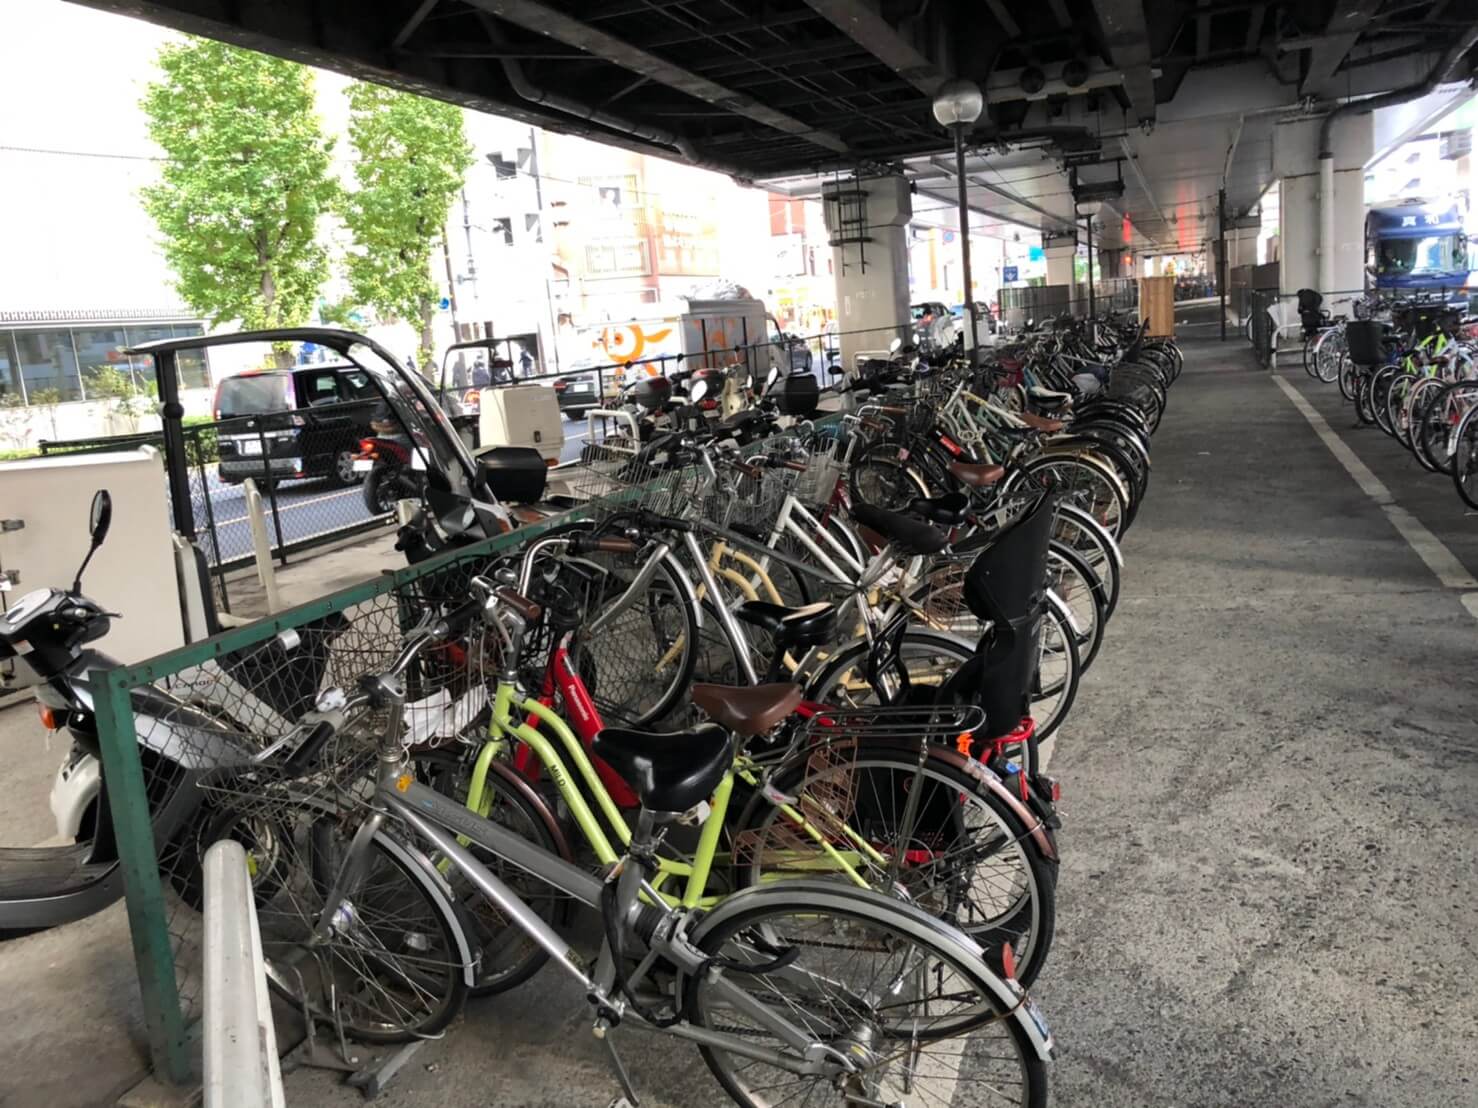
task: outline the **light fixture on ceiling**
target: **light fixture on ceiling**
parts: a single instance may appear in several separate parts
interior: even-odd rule
[[[984,107],[984,99],[980,88],[972,81],[961,78],[945,82],[935,94],[932,104],[933,113],[937,121],[944,127],[967,126],[979,119]]]
[[[1029,96],[1036,95],[1045,87],[1046,77],[1044,73],[1038,66],[1028,66],[1022,70],[1019,79],[1020,89]]]
[[[1084,200],[1076,202],[1076,210],[1078,214],[1091,219],[1099,214],[1104,206],[1102,201],[1098,200]]]
[[[1075,89],[1084,85],[1089,75],[1089,68],[1086,62],[1079,58],[1073,58],[1064,65],[1062,72],[1062,80],[1067,87]]]

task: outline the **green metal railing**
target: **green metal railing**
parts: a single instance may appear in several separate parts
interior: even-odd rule
[[[198,1075],[198,1052],[190,1022],[191,991],[182,985],[178,953],[189,926],[167,879],[178,876],[156,842],[151,813],[151,793],[157,793],[162,774],[157,763],[145,764],[131,700],[136,690],[148,685],[183,686],[175,692],[197,691],[205,685],[201,676],[224,659],[241,658],[287,631],[297,631],[336,615],[396,612],[400,624],[408,601],[413,606],[431,581],[467,570],[469,564],[485,563],[530,541],[548,528],[579,517],[575,511],[359,584],[262,620],[138,663],[92,674],[91,683],[103,762],[123,875],[133,948],[138,970],[145,1027],[156,1073],[174,1083],[187,1083]],[[368,634],[384,640],[380,650],[360,635],[344,665],[329,668],[337,678],[351,677],[354,667],[370,673],[379,658],[390,658],[398,644],[399,632],[372,618]]]

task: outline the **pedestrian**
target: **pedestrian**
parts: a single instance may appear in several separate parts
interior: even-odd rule
[[[531,376],[534,366],[534,362],[526,347],[521,347],[519,361],[522,376],[526,378]]]
[[[488,387],[491,383],[491,378],[483,355],[479,354],[475,359],[472,370],[472,378],[473,386],[479,388]]]

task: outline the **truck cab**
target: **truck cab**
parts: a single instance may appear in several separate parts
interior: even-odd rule
[[[1434,205],[1413,201],[1398,205],[1371,207],[1366,218],[1366,255],[1367,287],[1383,290],[1432,291],[1463,289],[1468,284],[1469,264],[1461,209],[1456,205]]]

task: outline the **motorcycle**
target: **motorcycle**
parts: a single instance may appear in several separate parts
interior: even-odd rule
[[[59,846],[0,848],[0,933],[56,926],[92,915],[120,898],[124,891],[89,677],[120,663],[88,645],[104,637],[120,613],[110,612],[80,592],[83,573],[109,532],[113,508],[107,490],[99,490],[93,498],[89,522],[90,546],[70,589],[44,588],[26,594],[0,616],[0,657],[30,668],[36,675],[35,702],[42,727],[69,735],[72,748],[54,780],[50,800]],[[177,892],[197,907],[201,895],[198,856],[211,815],[197,786],[204,777],[243,762],[243,752],[233,738],[246,730],[213,705],[188,703],[152,685],[132,689],[131,702],[158,853],[176,859],[170,877]],[[286,674],[277,683],[257,682],[262,702],[290,720],[310,709],[327,662],[326,642],[348,623],[338,615],[292,632],[292,642],[276,639],[217,660],[228,673],[259,671]],[[295,673],[281,662],[289,650],[299,667]],[[310,647],[305,662],[295,652],[306,643]]]
[[[371,425],[374,436],[360,440],[358,450],[352,457],[354,472],[364,474],[362,492],[366,506],[372,514],[381,515],[390,513],[401,499],[420,500],[425,488],[425,469],[421,453],[413,449],[409,438],[392,422],[375,420]]]

